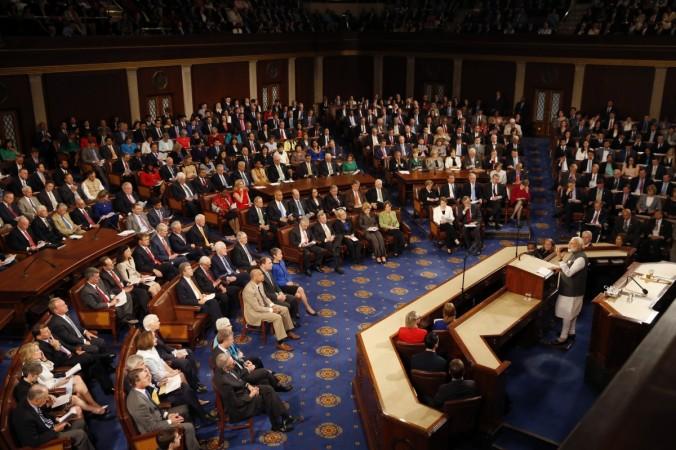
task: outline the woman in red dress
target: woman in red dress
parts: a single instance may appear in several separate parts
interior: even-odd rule
[[[251,205],[248,189],[240,178],[239,179],[235,181],[232,196],[237,206],[237,209],[240,210],[248,209]]]
[[[228,191],[224,190],[212,198],[211,210],[227,220],[228,224],[234,233],[235,235],[240,231],[240,227],[238,217],[238,205],[234,200]]]
[[[419,322],[421,317],[417,315],[416,311],[411,311],[406,315],[405,326],[400,328],[398,333],[397,340],[407,343],[414,344],[423,343],[428,330],[418,327]]]
[[[521,214],[523,209],[530,202],[529,182],[526,178],[518,184],[514,184],[512,187],[510,203],[513,207],[513,212],[510,218],[513,222],[516,216],[517,227],[520,225]]]
[[[153,190],[155,195],[164,191],[164,184],[162,179],[157,168],[150,164],[145,164],[143,170],[139,172],[139,184],[143,186],[147,187]]]

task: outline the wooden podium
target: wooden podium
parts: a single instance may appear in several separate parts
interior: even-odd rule
[[[508,291],[518,294],[525,295],[529,292],[534,299],[546,300],[552,296],[557,290],[558,286],[558,275],[552,271],[558,266],[551,263],[527,254],[522,254],[506,266],[506,286]]]

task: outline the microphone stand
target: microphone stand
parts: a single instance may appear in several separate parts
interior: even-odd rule
[[[634,282],[641,290],[644,295],[646,295],[648,294],[648,290],[638,283],[634,277],[633,273],[632,275],[628,275],[628,280],[630,280]]]
[[[22,273],[22,278],[27,278],[28,276],[28,272],[30,268],[35,262],[39,260],[48,264],[52,269],[56,269],[56,265],[50,261],[49,261],[38,256],[35,256],[33,260],[25,267]]]
[[[95,231],[93,236],[93,240],[98,240],[98,235],[100,231],[103,227],[102,227],[99,222],[99,226]]]
[[[520,240],[520,233],[521,225],[520,220],[517,226],[516,246],[515,249],[515,258],[518,258],[520,261],[520,256],[518,252],[518,248]]]
[[[466,262],[469,256],[469,253],[465,253],[465,255],[463,259],[463,271],[461,285],[461,295],[460,297],[464,304],[465,298],[465,290],[464,292],[465,286],[465,280]]]

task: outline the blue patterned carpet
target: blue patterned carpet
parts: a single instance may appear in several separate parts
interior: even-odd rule
[[[451,256],[436,248],[426,237],[427,222],[412,220],[409,209],[405,221],[413,227],[414,235],[411,249],[383,266],[370,261],[365,264],[345,267],[345,275],[314,273],[311,279],[301,275],[295,277],[305,288],[319,316],[304,316],[299,331],[303,339],[292,343],[296,349],[293,353],[276,352],[271,342],[264,346],[256,333],[240,344],[246,354],[261,357],[268,367],[290,379],[295,389],[281,396],[290,406],[293,414],[303,416],[305,420],[287,435],[270,432],[267,417],[259,417],[256,421],[256,446],[250,444],[247,431],[226,433],[229,448],[254,448],[272,446],[284,448],[340,449],[366,447],[366,441],[351,393],[351,380],[354,374],[355,336],[362,326],[377,321],[402,304],[409,302],[440,283],[461,272],[463,251]],[[512,361],[507,378],[507,388],[512,406],[506,418],[508,423],[560,442],[595,399],[595,394],[585,386],[582,377],[590,327],[590,311],[587,306],[583,311],[578,342],[574,350],[566,354],[540,346],[525,348],[515,346],[505,351],[502,356]],[[526,144],[534,196],[532,231],[535,238],[558,237],[555,223],[551,217],[552,193],[546,141],[529,139]],[[90,429],[98,439],[98,449],[127,449],[118,421],[112,420],[105,422],[91,422]],[[513,241],[487,241],[482,257],[469,257],[468,266],[505,245],[512,245]],[[196,353],[202,364],[202,383],[211,386],[207,366],[208,349],[198,349]],[[198,436],[203,439],[216,436],[216,425],[198,429]],[[17,345],[15,341],[2,340],[2,349]],[[0,376],[6,371],[8,363],[4,361],[0,367]],[[215,400],[210,391],[201,398]],[[106,399],[96,387],[97,398]],[[503,442],[503,448],[518,448]]]

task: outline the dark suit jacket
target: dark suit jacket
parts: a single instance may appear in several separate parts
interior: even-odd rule
[[[37,197],[40,203],[46,206],[49,212],[53,212],[54,208],[48,196],[44,190],[37,195]],[[62,201],[60,193],[55,188],[52,192],[57,203],[61,203]]]
[[[502,204],[504,204],[507,198],[507,194],[505,186],[501,184],[498,184],[497,187],[498,194],[502,198],[498,201]],[[490,198],[493,194],[493,187],[492,183],[489,183],[486,187],[485,192],[485,200],[487,201],[491,201]]]
[[[176,287],[176,293],[177,299],[179,304],[183,305],[194,306],[200,306],[198,303],[198,298],[196,297],[194,292],[188,283],[185,278],[181,277]],[[192,280],[196,283],[194,279]]]
[[[31,447],[37,447],[51,440],[58,438],[58,433],[47,428],[37,413],[26,399],[18,404],[11,414],[11,418],[12,430],[20,446]]]
[[[377,201],[377,192],[375,187],[373,187],[368,190],[366,194],[366,199],[371,203],[376,203]],[[391,199],[390,195],[389,190],[382,188],[381,191],[383,202],[390,201]]]
[[[441,386],[440,387],[435,396],[433,402],[435,406],[443,406],[445,401],[460,399],[470,397],[478,394],[478,390],[474,381],[472,380],[452,380],[452,381]]]
[[[342,236],[354,234],[354,229],[350,218],[346,218],[345,223],[341,222],[340,220],[336,220],[332,225],[332,229],[333,233],[342,238]]]
[[[132,210],[132,206],[139,201],[139,197],[136,193],[132,192],[132,196],[134,200],[133,204],[126,195],[121,192],[116,195],[114,203],[114,207],[115,211],[125,214],[129,214]]]
[[[252,225],[259,226],[260,224],[258,213],[256,208],[257,207],[253,206],[248,209],[247,214],[247,219],[248,223]],[[270,223],[268,209],[264,208],[261,208],[261,212],[264,220],[264,224],[267,225]]]
[[[319,174],[319,175],[324,176],[328,176],[328,164],[325,160],[320,162],[318,166]],[[332,170],[334,175],[339,173],[339,169],[336,163],[332,159],[331,164]]]
[[[10,224],[14,225],[17,218],[22,215],[22,214],[16,205],[16,203],[12,203],[9,208],[5,204],[0,201],[0,217],[5,224]],[[14,212],[14,216],[10,211],[10,208]]]
[[[484,198],[484,191],[483,187],[479,182],[475,183],[475,194],[477,199],[481,199]],[[466,196],[471,197],[471,187],[470,183],[466,183],[463,190],[462,195]]]
[[[84,344],[84,337],[80,338],[71,325],[58,315],[52,315],[48,325],[53,336],[59,340],[61,344],[68,348],[71,352],[75,350],[76,347]],[[73,323],[83,336],[85,329],[76,322],[77,321],[72,320]]]
[[[160,167],[159,173],[163,180],[165,181],[169,181],[173,178],[175,177],[178,172],[178,168],[174,166],[172,167],[173,175],[172,173],[166,165],[162,165],[164,166]]]
[[[231,260],[238,269],[243,270],[248,270],[251,266],[248,261],[246,254],[242,247],[240,243],[236,243],[230,253]],[[258,259],[260,255],[252,251],[247,247],[251,256],[254,260]]]
[[[233,262],[232,262],[228,256],[224,256],[230,266],[231,272],[227,270],[220,257],[215,254],[211,257],[212,264],[211,268],[213,274],[217,277],[221,277],[227,275],[235,275],[234,271],[238,269]]]
[[[203,268],[198,266],[194,271],[193,276],[193,280],[201,291],[206,294],[215,293],[216,289],[205,273]],[[210,275],[215,279],[217,278],[213,272]]]
[[[146,251],[139,246],[137,246],[133,252],[133,257],[137,271],[141,272],[150,273],[156,268],[155,264]],[[157,254],[156,256],[153,251],[153,255],[157,260]]]
[[[274,165],[270,165],[267,169],[267,175],[270,182],[274,183],[279,181],[280,177],[276,167]],[[284,164],[280,163],[281,170],[284,174],[286,180],[288,180],[290,177],[288,173],[288,167]]]
[[[215,174],[211,176],[211,182],[216,191],[221,191],[232,187],[229,181],[230,175],[224,172],[223,175],[226,184],[223,184],[218,174]]]
[[[345,208],[346,206],[341,197],[340,194],[335,199],[328,193],[323,200],[323,210],[328,213],[332,212],[334,209],[341,208]]]
[[[398,162],[393,159],[390,162],[389,166],[389,170],[394,173],[395,172],[404,171],[409,169],[409,166],[407,160],[402,159]]]
[[[27,251],[30,246],[29,242],[19,230],[16,226],[10,232],[6,238],[5,244],[10,250],[17,251]],[[28,232],[31,236],[35,244],[37,245],[38,241],[36,237],[32,235],[30,228],[29,228]]]
[[[186,232],[186,237],[189,243],[194,244],[199,247],[205,246],[204,238],[195,225]],[[209,227],[205,224],[203,228],[203,231],[210,243],[216,243],[220,238],[215,232],[211,231]]]
[[[200,179],[202,178],[198,177],[192,180],[192,184],[191,189],[197,194],[206,194],[215,191],[214,187],[209,178]]]
[[[192,250],[189,242],[185,235],[181,235],[180,237],[174,233],[171,233],[168,237],[168,241],[171,248],[173,252],[178,253],[187,253]]]
[[[30,226],[31,235],[38,240],[42,240],[50,243],[58,244],[63,242],[62,236],[56,229],[49,218],[47,218],[47,225],[41,218],[37,217],[33,220]]]
[[[75,195],[67,185],[63,184],[58,188],[58,192],[63,201],[64,202],[69,206],[74,206],[75,204]]]
[[[424,351],[411,356],[411,370],[419,370],[431,372],[446,372],[448,368],[448,363],[444,358],[432,351]]]
[[[264,218],[267,214],[267,218],[274,223],[279,223],[282,217],[282,212],[277,204],[277,202],[273,200],[269,201],[266,209],[264,209]],[[287,217],[291,212],[287,207],[286,203],[282,200],[282,204],[285,209],[285,213],[284,217]],[[249,211],[254,213],[254,222],[249,223],[257,223],[258,219],[254,208],[250,208]]]
[[[227,405],[227,412],[232,421],[239,421],[255,415],[259,412],[262,400],[260,395],[250,398],[246,386],[246,382],[239,377],[234,376],[221,370],[217,369],[214,374],[213,380],[216,392],[220,395],[223,405]]]
[[[105,270],[101,270],[100,275],[101,280],[108,291],[113,293],[118,294],[122,290],[115,281],[113,277]],[[117,270],[118,269],[113,269],[123,287],[127,285],[127,284],[122,278]]]
[[[33,173],[28,179],[28,183],[31,187],[35,193],[43,190],[45,186],[44,184],[37,174],[38,173]],[[45,174],[45,178],[47,179],[47,177]]]
[[[317,166],[314,162],[310,162],[311,173],[308,171],[307,164],[304,162],[296,166],[295,173],[297,178],[305,178],[313,176],[318,176],[319,174]]]
[[[161,221],[160,217],[158,216],[157,212],[154,208],[148,209],[147,216],[148,220],[154,229]],[[168,209],[163,207],[161,211],[162,213],[162,219],[166,219],[172,216],[172,213]]]

